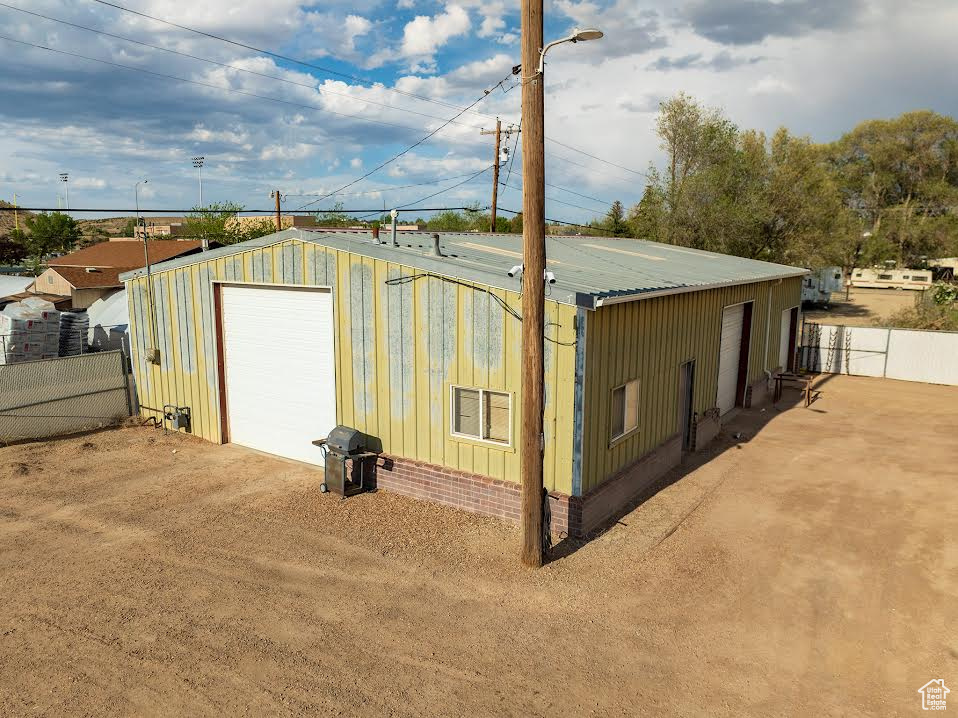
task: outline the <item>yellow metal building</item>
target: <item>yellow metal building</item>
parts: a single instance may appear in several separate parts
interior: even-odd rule
[[[507,274],[521,259],[521,237],[510,235],[443,235],[437,243],[426,233],[401,233],[397,247],[366,232],[289,231],[167,262],[124,275],[129,296],[133,363],[142,414],[159,418],[167,405],[189,408],[192,433],[216,443],[232,440],[274,453],[311,461],[302,440],[287,450],[289,437],[322,437],[336,424],[350,425],[374,438],[383,451],[375,482],[381,487],[507,517],[517,516],[521,293],[533,286],[546,293],[544,482],[550,496],[554,530],[583,532],[601,523],[689,451],[701,448],[735,407],[762,400],[771,374],[793,356],[804,270],[642,241],[568,237],[547,238],[548,265],[554,284]],[[255,392],[256,405],[240,402],[240,392]],[[284,333],[270,337],[271,327],[280,325]]]

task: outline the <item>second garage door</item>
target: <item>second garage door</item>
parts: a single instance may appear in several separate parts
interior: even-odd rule
[[[322,453],[310,441],[327,436],[336,423],[332,296],[329,290],[320,290],[237,285],[222,285],[221,290],[224,367],[229,441],[292,459],[322,465]]]
[[[720,410],[720,414],[725,414],[735,406],[736,402],[744,320],[744,304],[727,307],[723,310],[717,395],[717,404]]]

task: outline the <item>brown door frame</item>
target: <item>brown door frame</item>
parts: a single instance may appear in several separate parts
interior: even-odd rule
[[[217,355],[217,373],[219,388],[220,433],[221,431],[220,443],[229,443],[229,427],[227,403],[225,373],[225,351],[221,296],[222,284],[218,282],[212,282],[213,293],[214,313],[215,335]]]
[[[790,321],[790,329],[788,351],[788,355],[785,370],[795,372],[796,370],[796,350],[799,308],[800,307],[796,306],[791,308]]]
[[[743,302],[743,321],[736,393],[735,406],[744,406],[748,383],[748,371],[750,359],[751,329],[752,325],[753,301]]]

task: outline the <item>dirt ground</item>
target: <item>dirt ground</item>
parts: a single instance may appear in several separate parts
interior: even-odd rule
[[[886,320],[899,311],[913,307],[921,292],[912,290],[854,288],[850,289],[849,300],[845,301],[845,292],[835,293],[828,308],[818,305],[804,308],[805,317],[811,321],[850,326],[892,326],[880,320]]]
[[[509,524],[380,492],[342,501],[319,492],[317,471],[236,447],[217,446],[147,428],[118,429],[62,440],[0,448],[0,715],[263,715],[318,714],[359,716],[910,715],[920,712],[919,687],[936,677],[958,692],[958,388],[834,376],[812,408],[747,410],[719,440],[712,452],[676,470],[669,485],[590,543],[560,544],[554,561],[538,572],[516,566],[517,530]]]

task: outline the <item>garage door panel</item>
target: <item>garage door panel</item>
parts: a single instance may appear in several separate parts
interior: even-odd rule
[[[717,404],[722,415],[735,407],[738,382],[739,369],[744,321],[744,305],[736,305],[723,309],[717,394]]]
[[[232,442],[285,457],[316,464],[323,464],[321,451],[310,442],[325,435],[335,426],[335,384],[332,299],[329,291],[223,285],[221,292],[226,395],[230,438]]]

